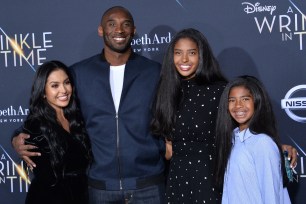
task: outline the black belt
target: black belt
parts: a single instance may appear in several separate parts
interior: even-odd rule
[[[147,187],[154,185],[157,185],[165,182],[165,178],[163,174],[159,174],[161,175],[156,175],[144,178],[140,178],[136,180],[136,188],[139,189]],[[105,181],[98,180],[90,178],[88,178],[88,185],[91,187],[102,190],[106,190],[106,186]]]

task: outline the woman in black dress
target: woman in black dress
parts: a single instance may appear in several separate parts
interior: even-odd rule
[[[220,202],[220,194],[214,189],[212,171],[215,134],[215,124],[217,111],[219,100],[227,81],[220,71],[218,64],[206,39],[203,34],[194,29],[184,29],[175,36],[169,46],[162,65],[161,77],[158,88],[153,111],[154,116],[151,127],[154,134],[166,137],[167,153],[166,158],[170,159],[169,173],[167,181],[166,193],[167,203],[179,204],[186,203],[216,203]]]
[[[64,204],[71,203],[84,204],[88,203],[87,198],[87,182],[86,171],[91,159],[90,143],[78,108],[72,82],[66,66],[62,63],[58,61],[49,61],[40,66],[36,73],[32,87],[30,103],[30,112],[23,126],[23,132],[29,134],[30,138],[26,140],[26,144],[31,144],[37,147],[36,151],[41,153],[41,156],[30,158],[37,164],[33,170],[34,178],[32,179],[25,203],[28,204],[55,204]]]

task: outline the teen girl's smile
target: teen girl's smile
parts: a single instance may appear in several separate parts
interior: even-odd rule
[[[199,52],[197,44],[192,40],[189,38],[183,38],[179,40],[175,43],[174,50],[174,63],[176,67],[177,72],[184,78],[187,79],[194,77],[199,64]]]
[[[228,99],[228,109],[232,117],[239,125],[240,132],[241,131],[245,129],[248,128],[250,119],[251,119],[254,113],[254,102],[253,97],[249,90],[247,89],[243,86],[236,86],[238,87],[233,87],[230,91]]]

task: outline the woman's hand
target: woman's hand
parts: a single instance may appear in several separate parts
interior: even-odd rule
[[[292,146],[283,144],[282,146],[282,150],[285,151],[289,152],[288,153],[288,159],[290,162],[290,166],[291,168],[295,168],[297,164],[297,158],[298,154],[296,149],[293,147]]]

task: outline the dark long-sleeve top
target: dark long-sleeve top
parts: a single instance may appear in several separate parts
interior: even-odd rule
[[[40,122],[36,120],[37,121],[27,121],[24,126],[23,131],[31,136],[30,138],[26,140],[26,143],[35,145],[39,148],[34,150],[40,152],[42,156],[30,158],[37,164],[33,171],[34,177],[32,180],[26,199],[26,204],[57,203],[57,204],[72,203],[84,204],[87,203],[87,183],[86,170],[88,165],[88,161],[86,155],[86,150],[78,140],[61,126],[58,124],[53,127],[60,139],[59,145],[66,151],[59,165],[58,163],[54,168],[51,164],[52,153],[50,149],[50,143],[40,131]]]

